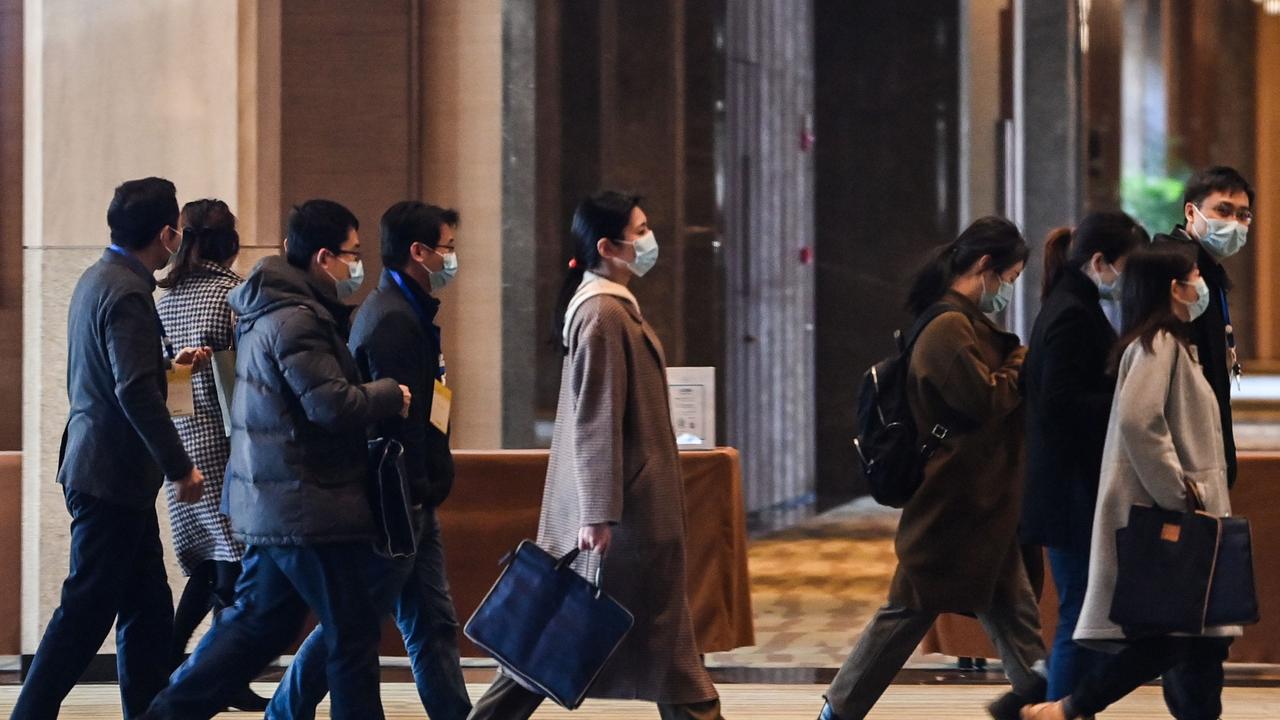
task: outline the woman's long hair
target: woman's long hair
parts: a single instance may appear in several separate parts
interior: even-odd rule
[[[641,197],[616,191],[604,191],[585,199],[578,204],[573,217],[570,235],[572,258],[560,291],[553,314],[551,343],[563,353],[568,352],[562,339],[567,309],[586,272],[597,268],[602,260],[598,248],[598,241],[602,238],[618,241],[622,240],[624,231],[631,221],[631,213],[640,203]]]
[[[240,248],[235,216],[224,201],[214,199],[204,199],[187,203],[182,209],[180,219],[183,234],[181,243],[171,270],[157,285],[168,290],[179,285],[191,275],[201,261],[225,264],[238,254]]]
[[[984,256],[991,256],[990,270],[1000,273],[1028,259],[1029,250],[1023,236],[1014,223],[1002,217],[988,216],[976,220],[952,242],[937,249],[932,257],[917,273],[909,292],[906,306],[913,316],[918,316],[944,296],[956,279],[970,269]]]
[[[1174,314],[1171,303],[1170,288],[1173,281],[1184,281],[1197,267],[1190,253],[1171,244],[1156,244],[1133,253],[1127,262],[1122,292],[1122,331],[1112,355],[1112,368],[1117,367],[1126,348],[1136,340],[1149,352],[1153,351],[1153,340],[1160,331],[1166,331],[1185,344],[1189,341],[1189,324]]]
[[[1064,227],[1053,230],[1045,240],[1042,298],[1047,297],[1063,276],[1068,267],[1078,268],[1088,263],[1097,252],[1102,254],[1107,263],[1112,263],[1151,242],[1146,230],[1128,215],[1122,212],[1093,212],[1085,217],[1075,229]]]

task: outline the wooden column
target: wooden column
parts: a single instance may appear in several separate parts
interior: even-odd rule
[[[1256,338],[1257,356],[1273,369],[1280,366],[1280,251],[1280,139],[1275,125],[1280,121],[1280,16],[1269,16],[1259,10],[1257,47],[1256,106],[1256,181],[1258,217],[1251,229],[1248,248],[1254,255],[1256,264]]]

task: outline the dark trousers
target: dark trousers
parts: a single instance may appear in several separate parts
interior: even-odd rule
[[[1080,680],[1095,665],[1103,660],[1105,655],[1077,644],[1072,638],[1082,607],[1087,586],[1089,562],[1089,551],[1064,548],[1050,548],[1048,552],[1050,567],[1059,598],[1059,615],[1049,663],[1049,671],[1047,699],[1052,701],[1061,699],[1069,695]]]
[[[393,611],[404,641],[420,698],[430,720],[464,720],[472,709],[461,668],[458,641],[458,623],[445,572],[445,561],[435,509],[427,509],[417,514],[418,548],[415,558],[391,561],[379,558],[370,565],[368,574],[373,606],[382,617]],[[266,713],[267,720],[313,720],[316,707],[329,690],[325,669],[328,653],[323,637],[323,626],[318,626],[305,640],[281,682]]]
[[[52,720],[58,716],[60,705],[100,649],[114,621],[116,625],[117,665],[124,718],[137,718],[167,682],[168,652],[172,634],[173,606],[165,571],[157,517],[153,506],[139,508],[117,504],[74,491],[64,491],[71,522],[70,573],[62,585],[61,603],[50,619],[11,716],[15,720]]]
[[[528,720],[546,698],[542,695],[528,690],[506,675],[500,674],[476,705],[468,720]],[[661,720],[723,720],[719,700],[713,700],[687,704],[658,704],[658,713]]]
[[[337,720],[377,720],[384,717],[379,693],[378,616],[371,605],[364,574],[374,555],[367,543],[306,546],[250,546],[245,556],[233,606],[222,612],[184,665],[174,673],[170,686],[157,697],[146,717],[154,719],[207,720],[224,708],[227,702],[297,638],[309,607],[325,626],[323,638],[329,652],[325,668],[332,693],[331,717]]]
[[[172,651],[172,666],[175,670],[184,660],[187,646],[195,631],[211,610],[216,613],[234,603],[235,585],[241,570],[240,562],[206,560],[198,565],[191,573],[181,595],[174,614],[174,637]]]
[[[1218,720],[1221,714],[1222,673],[1220,660],[1229,644],[1218,638],[1161,637],[1134,641],[1118,654],[1108,656],[1087,674],[1067,700],[1067,717],[1096,715],[1144,684],[1163,674],[1166,700],[1176,720]],[[1171,677],[1168,672],[1175,667],[1184,668],[1183,675]],[[1217,667],[1216,675],[1210,670]]]

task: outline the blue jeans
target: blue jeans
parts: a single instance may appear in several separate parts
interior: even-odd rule
[[[13,720],[52,720],[59,715],[60,705],[97,653],[115,621],[116,625],[117,666],[124,718],[138,717],[166,684],[173,622],[172,596],[167,582],[155,506],[139,508],[117,504],[72,490],[63,490],[71,518],[70,572],[63,584],[60,605],[51,618],[33,660],[12,713]]]
[[[1070,695],[1081,679],[1104,658],[1103,654],[1076,644],[1072,637],[1081,612],[1087,585],[1089,565],[1089,550],[1049,548],[1048,553],[1051,570],[1059,599],[1059,616],[1049,664],[1048,700],[1055,701]]]
[[[222,612],[184,665],[173,674],[170,686],[156,698],[146,719],[207,720],[224,708],[227,702],[297,638],[309,608],[319,617],[325,628],[320,640],[328,650],[323,669],[333,693],[331,715],[334,720],[378,720],[384,717],[379,693],[378,620],[367,591],[365,574],[374,555],[368,543],[303,546],[250,546],[243,560],[243,570],[236,587],[236,603]]]
[[[431,720],[464,720],[472,709],[460,666],[457,632],[458,624],[445,573],[445,564],[437,517],[433,508],[417,513],[418,552],[414,558],[392,561],[379,558],[370,564],[368,583],[375,610],[381,615],[393,612],[404,640],[421,702]],[[317,627],[304,642],[282,680],[266,713],[267,720],[313,720],[317,706],[329,689],[324,669],[328,651],[322,639],[322,627]]]

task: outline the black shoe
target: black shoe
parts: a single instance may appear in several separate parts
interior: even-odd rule
[[[262,712],[266,710],[269,704],[270,700],[257,695],[249,686],[245,686],[240,692],[236,693],[228,704],[227,709],[235,711],[250,712]]]
[[[1044,702],[1047,691],[1047,683],[1042,683],[1035,689],[1034,696],[1030,697],[1011,691],[1006,693],[987,705],[987,712],[996,720],[1020,720],[1020,712],[1022,707]]]
[[[839,718],[829,704],[824,704],[824,707],[817,720],[841,720]]]

